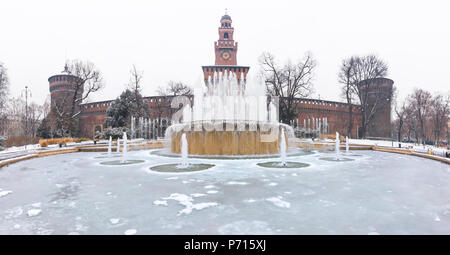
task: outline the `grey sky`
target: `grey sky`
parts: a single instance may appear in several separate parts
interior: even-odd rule
[[[270,51],[282,63],[288,59],[295,61],[302,57],[306,51],[311,51],[318,62],[315,81],[315,97],[330,100],[340,100],[337,74],[342,59],[351,55],[375,53],[390,65],[389,78],[394,80],[402,99],[416,87],[423,87],[434,93],[450,93],[450,83],[446,75],[450,70],[450,2],[433,0],[423,1],[282,1],[244,1],[240,0],[216,1],[207,0],[199,1],[104,1],[94,0],[70,1],[44,0],[38,1],[2,0],[0,6],[0,61],[4,62],[9,72],[12,96],[18,96],[25,85],[29,86],[34,94],[32,100],[42,104],[48,94],[48,77],[61,72],[66,58],[92,61],[103,73],[107,85],[102,91],[91,97],[90,101],[112,99],[118,96],[129,79],[129,71],[134,64],[144,72],[144,96],[153,95],[158,86],[165,85],[169,80],[182,81],[191,84],[200,82],[202,73],[201,66],[214,64],[214,53],[213,42],[218,39],[218,28],[220,18],[227,7],[235,28],[235,40],[239,42],[238,65],[251,65],[250,74],[254,75],[258,69],[257,60],[263,51]]]

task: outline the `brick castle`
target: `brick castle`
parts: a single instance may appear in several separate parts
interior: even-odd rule
[[[321,133],[333,134],[337,131],[342,134],[346,134],[353,138],[360,137],[363,116],[360,105],[353,105],[353,115],[350,121],[349,116],[349,105],[346,103],[316,99],[297,98],[298,117],[290,123],[296,128],[308,131],[320,129]],[[215,57],[215,65],[207,66],[202,66],[205,81],[216,72],[226,73],[231,72],[235,73],[238,79],[246,79],[250,67],[237,65],[237,57],[238,43],[234,41],[232,21],[231,17],[226,14],[220,19],[219,40],[214,43]],[[86,103],[80,103],[77,107],[81,110],[78,123],[81,137],[93,137],[97,131],[101,132],[105,128],[106,112],[108,108],[114,100]],[[168,96],[151,96],[143,98],[150,108],[149,116],[152,138],[164,136],[165,129],[171,125],[171,116],[174,112],[170,105],[172,97]],[[367,137],[387,138],[391,136],[391,103],[388,96],[375,115],[367,131]],[[52,76],[48,79],[52,103],[70,94],[76,77],[64,73]],[[393,81],[386,78],[365,81],[373,91],[385,90],[387,95],[392,91]],[[350,135],[346,133],[349,121],[353,122],[353,128]],[[375,104],[374,100],[369,96],[366,100],[366,104]]]

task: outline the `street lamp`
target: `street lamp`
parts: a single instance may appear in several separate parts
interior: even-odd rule
[[[28,87],[29,86],[25,86],[25,88],[22,92],[22,97],[25,97],[25,103],[26,101],[25,110],[25,122],[26,120],[25,127],[25,150],[28,143],[28,96],[32,97],[31,92]]]

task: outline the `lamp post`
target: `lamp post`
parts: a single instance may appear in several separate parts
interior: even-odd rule
[[[31,96],[31,92],[28,88],[28,86],[25,86],[25,90],[22,93],[22,97],[25,96],[25,104],[26,102],[25,109],[25,150],[28,143],[28,96],[32,97]]]

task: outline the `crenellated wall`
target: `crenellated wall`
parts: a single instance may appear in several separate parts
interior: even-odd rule
[[[349,106],[345,103],[313,99],[297,99],[298,116],[293,125],[296,126],[297,118],[299,127],[303,129],[305,121],[308,128],[308,118],[312,127],[314,118],[314,124],[320,118],[323,124],[323,118],[327,118],[328,128],[328,133],[331,134],[338,132],[347,136],[347,126],[349,119]],[[80,116],[80,124],[82,136],[93,137],[96,130],[101,131],[105,128],[104,124],[106,119],[106,111],[114,100],[105,101],[82,104],[81,107],[82,112]],[[144,101],[146,101],[149,107],[149,119],[161,119],[161,122],[156,124],[162,126],[161,135],[170,124],[172,116],[177,110],[170,107],[173,96],[152,96],[150,97],[144,97]],[[353,127],[351,137],[357,137],[357,131],[361,121],[361,109],[359,105],[353,105]],[[195,99],[191,97],[191,106]]]
[[[314,99],[298,99],[296,103],[298,111],[299,111],[297,119],[299,128],[307,128],[317,126],[317,123],[321,123],[322,128],[325,121],[328,127],[325,133],[332,134],[336,132],[354,138],[358,137],[358,128],[361,122],[361,107],[358,105],[353,105],[352,110],[352,118],[353,126],[351,134],[347,134],[349,119],[349,105],[345,103]],[[294,120],[294,126],[297,126],[297,120]]]

